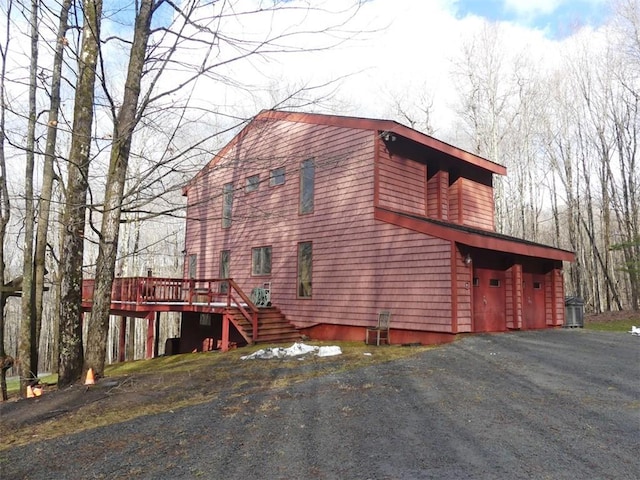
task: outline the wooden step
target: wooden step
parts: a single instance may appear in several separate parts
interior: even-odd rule
[[[273,306],[265,308],[260,308],[258,314],[258,337],[254,343],[273,343],[294,342],[300,340],[300,333],[286,318],[286,316],[276,307]],[[233,315],[236,322],[250,339],[252,336],[252,324],[244,317],[240,311],[236,310]]]

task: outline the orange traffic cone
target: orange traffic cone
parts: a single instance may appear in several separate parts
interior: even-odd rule
[[[90,368],[89,369],[87,372],[85,380],[85,385],[91,385],[95,384],[95,380],[93,370],[94,369]]]
[[[33,398],[35,396],[32,387],[29,385],[26,390],[27,398]]]

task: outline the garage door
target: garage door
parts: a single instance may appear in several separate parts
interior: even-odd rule
[[[533,329],[546,328],[545,306],[544,275],[528,273],[523,273],[523,329]]]
[[[480,268],[474,269],[473,284],[474,326],[473,330],[476,332],[494,332],[506,330],[505,297],[505,288],[504,281],[506,272]]]

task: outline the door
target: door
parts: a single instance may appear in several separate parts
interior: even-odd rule
[[[505,272],[489,269],[475,268],[473,278],[474,332],[497,332],[506,330],[505,293],[505,288],[504,284],[505,276]]]
[[[528,273],[523,273],[523,283],[522,287],[523,291],[523,329],[535,329],[546,328],[545,302],[544,281],[544,275]]]

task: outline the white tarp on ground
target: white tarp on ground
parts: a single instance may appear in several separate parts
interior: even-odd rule
[[[630,331],[628,332],[631,333],[633,335],[635,335],[640,336],[640,327],[632,326]]]
[[[294,343],[290,348],[273,347],[261,349],[249,355],[243,356],[241,358],[242,360],[251,359],[265,359],[278,358],[295,357],[312,353],[320,357],[339,355],[342,353],[339,346],[312,346],[301,343]]]

